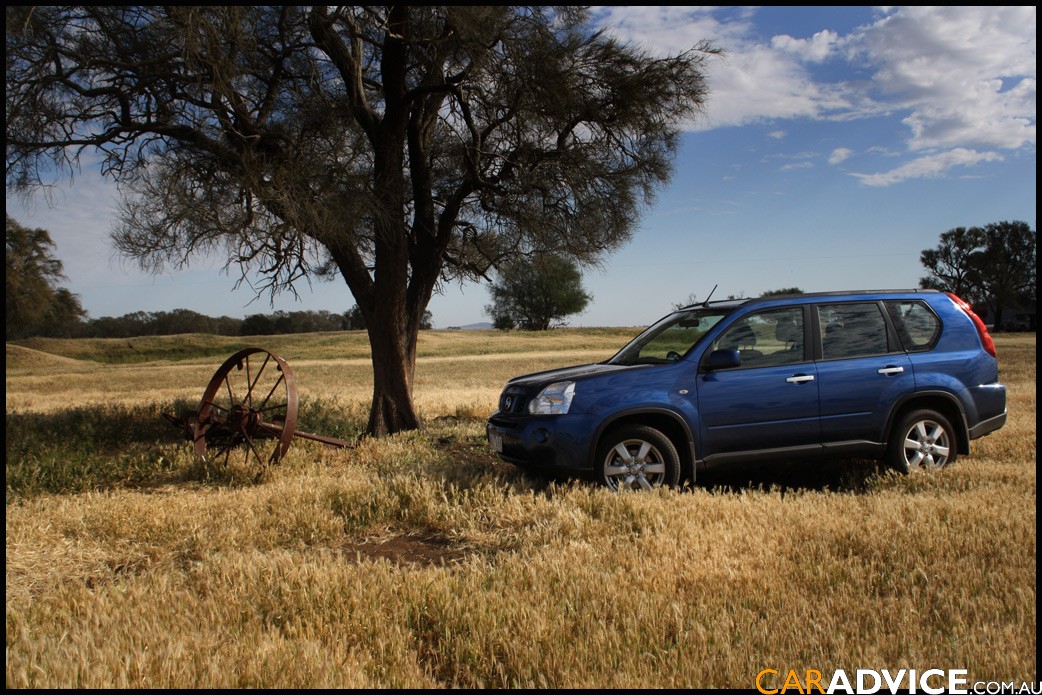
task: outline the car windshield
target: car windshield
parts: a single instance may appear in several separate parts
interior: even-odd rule
[[[689,352],[714,325],[731,312],[729,310],[706,308],[687,309],[671,314],[647,329],[605,363],[619,365],[654,364],[663,364],[678,360]]]

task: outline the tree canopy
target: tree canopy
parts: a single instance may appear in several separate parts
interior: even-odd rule
[[[230,266],[259,273],[272,293],[314,276],[342,276],[364,317],[373,354],[374,390],[368,432],[380,434],[419,426],[412,401],[417,335],[428,301],[442,282],[479,279],[514,256],[542,251],[592,262],[627,241],[643,203],[668,179],[682,124],[699,112],[708,94],[701,65],[715,50],[705,43],[662,59],[592,28],[585,8],[481,6],[40,6],[7,8],[7,182],[24,190],[43,184],[54,170],[73,171],[87,150],[102,157],[102,172],[120,182],[124,204],[114,237],[117,248],[149,269],[184,264],[200,253],[224,253]]]
[[[798,287],[790,287],[786,288],[781,288],[764,291],[760,296],[764,297],[773,296],[780,296],[804,294],[804,291]]]
[[[931,274],[919,280],[922,287],[953,292],[974,305],[988,307],[992,314],[991,319],[997,330],[1001,328],[1003,311],[1011,307],[1034,307],[1036,299],[1036,232],[1023,221],[1005,221],[987,224],[983,227],[955,228],[942,233],[937,247],[922,251],[920,258],[922,264]]]
[[[541,254],[532,259],[516,259],[504,265],[489,290],[492,303],[486,307],[486,313],[492,318],[494,327],[500,329],[546,330],[564,325],[566,317],[583,312],[592,298],[582,287],[582,275],[576,263],[568,258],[547,254]]]

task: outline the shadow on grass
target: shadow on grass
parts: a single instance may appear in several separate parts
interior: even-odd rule
[[[6,502],[46,493],[73,493],[126,487],[135,488],[181,483],[194,483],[219,486],[254,484],[261,472],[257,467],[208,465],[196,457],[183,428],[171,423],[163,414],[178,416],[195,412],[199,403],[181,400],[171,403],[133,406],[107,405],[72,408],[55,413],[6,413]],[[356,436],[361,427],[354,413],[334,412],[335,408],[322,403],[303,401],[298,412],[300,421],[308,426],[324,427],[323,434],[346,439]]]
[[[174,484],[218,486],[249,486],[263,479],[263,469],[244,460],[226,465],[204,462],[197,457],[183,430],[162,416],[194,413],[198,403],[182,400],[171,403],[139,405],[107,405],[73,408],[55,413],[8,413],[6,417],[6,502],[46,493],[59,494],[125,488],[146,488]],[[417,463],[425,474],[443,477],[447,481],[464,487],[491,474],[517,489],[552,493],[566,485],[597,485],[588,478],[548,471],[526,470],[501,461],[488,447],[478,417],[465,413],[435,419],[425,427],[427,445],[441,454],[435,462],[421,456]],[[758,491],[778,492],[829,491],[860,494],[877,487],[889,474],[880,464],[866,459],[785,463],[756,466],[731,467],[699,473],[694,488],[729,494]],[[300,403],[298,429],[349,441],[359,438],[367,420],[367,410],[359,404],[346,405],[320,400],[305,400]]]
[[[728,493],[739,493],[747,491],[775,491],[783,495],[788,492],[810,491],[819,492],[827,491],[858,494],[863,494],[875,488],[880,480],[894,473],[879,461],[864,459],[838,459],[836,460],[796,461],[754,465],[750,464],[738,465],[701,472],[697,475],[695,486],[706,490]]]
[[[722,494],[740,494],[748,492],[770,492],[782,495],[799,492],[822,492],[827,491],[852,494],[864,494],[875,489],[890,476],[896,475],[879,461],[846,459],[808,462],[799,461],[764,464],[737,464],[698,473],[694,484],[686,484],[684,490],[699,489]],[[517,476],[523,478],[525,487],[552,492],[560,486],[575,485],[587,485],[596,486],[600,484],[592,475],[571,474],[559,471],[518,467]]]

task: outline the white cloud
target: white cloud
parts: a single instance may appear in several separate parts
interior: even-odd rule
[[[862,60],[873,67],[872,89],[877,98],[896,108],[909,111],[903,121],[909,128],[908,149],[918,151],[935,148],[980,146],[1012,149],[1035,143],[1036,97],[1036,8],[1031,6],[1011,7],[904,7],[859,31],[850,41],[852,60]]]
[[[597,9],[596,15],[600,24],[626,41],[633,41],[658,54],[679,53],[706,39],[725,53],[711,60],[705,66],[709,85],[708,122],[693,123],[691,129],[739,125],[778,118],[819,117],[828,112],[853,109],[846,96],[832,85],[815,83],[801,63],[801,51],[780,51],[761,40],[752,21],[756,9],[749,8],[732,17],[735,8],[703,7],[613,7]]]
[[[769,37],[770,27],[758,26],[756,8],[686,7],[614,7],[600,12],[602,21],[625,40],[635,40],[657,52],[677,53],[707,39],[726,53],[705,65],[710,88],[707,121],[690,125],[691,130],[785,120],[831,120],[849,123],[859,151],[883,151],[913,159],[885,172],[852,174],[867,186],[886,187],[908,180],[943,176],[954,167],[967,167],[1003,159],[998,151],[1036,146],[1036,7],[1027,6],[1004,7],[893,7],[877,9],[876,19],[843,34],[829,27],[812,27],[810,38],[780,34]],[[882,116],[891,117],[904,128],[899,140],[864,140],[870,129],[854,130],[857,120]],[[854,154],[850,147],[836,147],[827,158],[832,165],[840,164]],[[787,130],[776,126],[767,136],[781,140]],[[783,171],[807,165],[789,163]]]
[[[995,152],[979,152],[969,149],[957,148],[952,150],[915,159],[887,172],[872,174],[851,174],[867,185],[875,187],[886,187],[909,179],[934,178],[940,177],[953,167],[962,166],[970,166],[983,162],[1002,161],[1003,157]]]
[[[771,47],[783,52],[792,54],[802,60],[812,62],[821,62],[830,57],[840,40],[839,34],[827,29],[816,33],[809,39],[799,39],[786,35],[778,35],[771,39]]]
[[[614,7],[598,9],[596,17],[613,33],[662,53],[677,53],[707,39],[725,51],[723,58],[711,60],[706,67],[710,90],[707,123],[692,124],[692,129],[740,125],[776,119],[820,119],[849,120],[888,113],[899,115],[907,129],[906,148],[914,152],[961,147],[1014,149],[1035,144],[1036,98],[1036,8],[1031,6],[1004,7],[894,7],[882,9],[879,18],[844,35],[824,26],[806,39],[783,34],[767,37],[755,23],[756,9],[708,7]],[[833,77],[831,81],[816,79],[810,69],[828,60],[830,67],[870,74],[869,81]]]
[[[835,165],[844,161],[850,157],[853,153],[852,149],[842,147],[834,149],[828,158],[828,163]]]

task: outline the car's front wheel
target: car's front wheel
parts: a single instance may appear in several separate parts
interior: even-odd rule
[[[954,428],[945,416],[933,410],[924,409],[911,412],[902,417],[891,436],[887,452],[888,463],[902,473],[911,473],[918,470],[937,468],[953,464],[957,456],[957,446]]]
[[[670,439],[657,429],[643,425],[625,425],[609,432],[598,447],[596,473],[600,482],[612,490],[637,489],[650,489],[661,486],[675,486],[679,483],[680,471],[680,460],[676,448]]]

